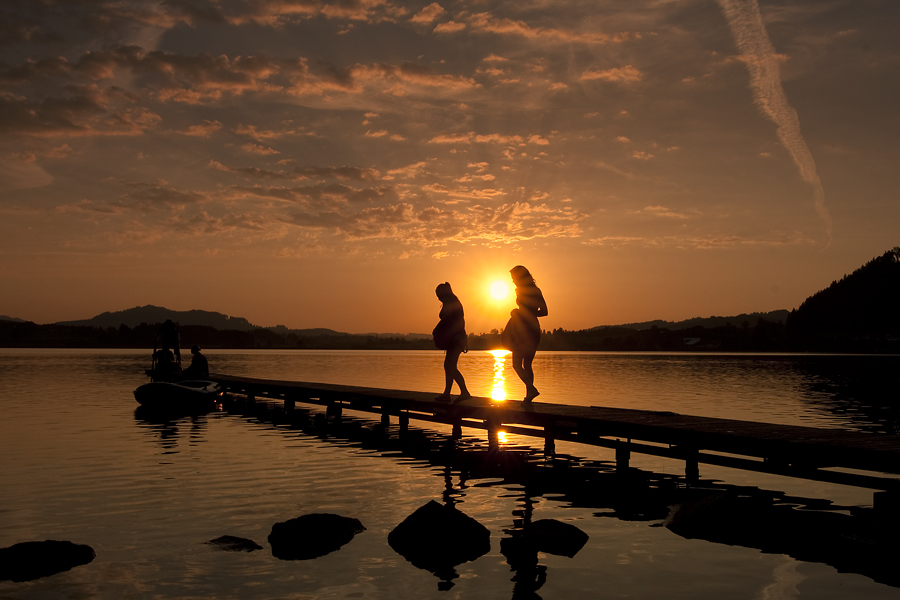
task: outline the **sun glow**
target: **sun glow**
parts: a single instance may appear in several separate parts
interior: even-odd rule
[[[509,287],[507,283],[503,281],[498,280],[493,282],[490,286],[490,293],[492,297],[496,300],[502,300],[506,298],[509,293]]]

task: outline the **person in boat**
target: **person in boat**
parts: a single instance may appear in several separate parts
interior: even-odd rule
[[[519,265],[510,270],[511,277],[515,285],[517,309],[511,310],[511,317],[503,333],[503,346],[512,351],[512,361],[514,370],[526,386],[525,402],[530,402],[540,393],[534,385],[534,374],[532,365],[541,336],[541,329],[538,318],[548,315],[547,306],[542,294],[530,272],[523,266]]]
[[[440,349],[446,350],[443,364],[445,375],[445,387],[443,393],[435,398],[438,400],[449,400],[453,381],[457,383],[460,389],[459,399],[463,400],[471,397],[463,377],[458,368],[458,361],[461,353],[467,351],[467,335],[465,329],[464,311],[461,303],[447,282],[438,285],[435,291],[438,298],[443,304],[439,314],[440,321],[433,331],[434,343]]]
[[[159,350],[154,352],[154,372],[157,377],[168,378],[177,375],[181,370],[180,364],[176,360],[175,354],[168,346],[164,346]]]
[[[190,350],[192,355],[191,364],[182,373],[182,379],[209,379],[208,359],[201,353],[201,348],[197,345],[193,345]]]
[[[174,359],[180,369],[181,365],[180,342],[180,337],[177,326],[172,320],[168,319],[161,324],[158,330],[154,346],[154,352],[157,347],[162,348],[167,348],[172,350],[174,354]]]

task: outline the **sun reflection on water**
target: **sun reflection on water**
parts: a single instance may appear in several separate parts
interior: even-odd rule
[[[506,397],[504,370],[506,356],[511,353],[507,350],[499,349],[490,351],[494,358],[493,374],[494,372],[491,398],[496,401],[504,401]]]

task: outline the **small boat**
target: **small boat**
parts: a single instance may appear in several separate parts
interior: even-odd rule
[[[221,400],[224,394],[222,386],[217,382],[205,380],[184,380],[186,381],[171,382],[155,381],[139,386],[134,392],[135,399],[144,407],[170,411],[174,410],[190,412],[212,409],[217,401]]]

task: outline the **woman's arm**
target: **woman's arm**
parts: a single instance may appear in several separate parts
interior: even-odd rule
[[[535,313],[537,317],[543,317],[548,315],[548,309],[544,298],[542,294],[538,289],[536,311]]]

